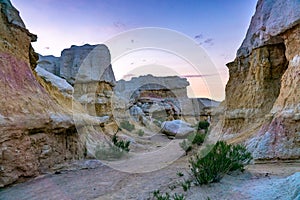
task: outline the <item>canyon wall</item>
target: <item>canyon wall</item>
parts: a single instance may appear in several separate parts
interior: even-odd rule
[[[227,64],[229,71],[230,78],[226,86],[226,99],[223,104],[225,111],[218,123],[213,130],[220,133],[223,138],[233,143],[245,143],[247,147],[252,153],[256,160],[293,159],[300,159],[300,91],[299,87],[300,83],[300,2],[297,0],[259,0],[257,4],[255,15],[253,17],[245,39],[237,53],[236,59],[232,62]]]
[[[1,88],[0,98],[0,187],[13,183],[24,178],[31,177],[48,170],[56,164],[72,159],[78,159],[84,156],[84,144],[80,141],[79,136],[76,131],[72,116],[71,104],[66,102],[54,96],[46,90],[47,83],[35,76],[35,72],[32,71],[35,67],[38,57],[31,46],[31,42],[35,41],[37,37],[29,32],[19,16],[19,12],[12,6],[9,0],[1,0],[0,5],[1,12],[0,19],[0,90]]]

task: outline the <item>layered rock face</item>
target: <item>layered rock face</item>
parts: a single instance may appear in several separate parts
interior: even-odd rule
[[[4,1],[0,1],[1,12],[0,19],[0,33],[1,37],[0,48],[0,89],[1,87],[0,99],[0,188],[23,178],[34,176],[41,172],[49,169],[55,164],[62,162],[69,159],[78,159],[84,155],[84,146],[80,141],[75,129],[71,114],[71,108],[63,104],[63,102],[51,96],[43,86],[37,80],[32,70],[35,66],[37,57],[32,48],[30,43],[36,39],[36,36],[32,34],[26,29],[15,8],[11,4],[9,0]]]
[[[71,46],[71,48],[63,50],[59,58],[51,56],[40,56],[39,58],[38,67],[42,68],[62,78],[75,87],[74,95],[75,99],[85,107],[90,115],[97,116],[111,116],[111,99],[113,88],[115,84],[115,77],[110,62],[110,53],[108,49],[105,45],[92,45],[86,44],[82,46]],[[59,87],[67,84],[55,83],[56,82],[62,82],[57,80],[52,82]]]
[[[300,88],[299,90],[300,81],[300,2],[296,0],[289,0],[285,1],[277,0],[259,0],[257,5],[256,12],[252,19],[247,35],[241,47],[238,51],[236,59],[227,65],[229,69],[230,77],[226,87],[225,114],[215,128],[215,131],[220,130],[220,133],[225,134],[224,138],[232,142],[244,142],[253,155],[257,160],[280,159],[300,159]]]
[[[72,98],[74,90],[72,86],[64,79],[60,78],[60,77],[53,74],[44,69],[39,66],[38,65],[35,69],[35,72],[36,70],[38,76],[45,80],[45,81],[50,83],[60,91],[63,95],[67,97]]]
[[[53,87],[65,96],[56,98],[67,101],[71,98],[72,99],[71,106],[74,112],[73,115],[77,131],[81,137],[81,142],[84,142],[87,156],[94,157],[96,145],[104,143],[110,140],[106,135],[112,135],[119,129],[113,118],[111,100],[113,93],[113,88],[115,84],[115,79],[111,64],[111,59],[110,52],[105,45],[89,45],[88,44],[81,46],[72,46],[71,48],[63,50],[60,57],[56,58],[52,56],[46,56],[40,57],[37,68],[35,69],[40,77],[47,82],[51,83],[52,89],[50,89],[50,93],[53,91]],[[58,70],[57,76],[52,73]],[[79,114],[75,111],[79,109],[80,109]]]
[[[101,73],[101,81],[105,81],[109,83],[114,83],[115,79],[113,71],[110,65],[110,56],[108,48],[104,45],[92,45],[86,44],[82,46],[77,46],[73,45],[68,49],[64,49],[61,54],[59,70],[60,72],[59,76],[65,79],[70,83],[73,85],[75,82],[79,71],[82,66],[82,64],[86,64],[93,54],[96,54],[100,56],[102,62],[107,62],[108,66],[105,67],[106,71]],[[87,76],[98,76],[98,72],[96,74],[92,74],[96,72],[97,71],[93,71],[93,73]],[[98,80],[100,79],[97,77],[93,77],[93,79]],[[91,64],[95,67],[95,63],[88,63]]]
[[[110,53],[108,49],[105,45],[99,45],[95,46],[83,60],[75,59],[80,55],[79,50],[82,49],[85,53],[87,45],[80,47],[76,47],[76,51],[72,51],[72,46],[70,50],[75,53],[71,56],[73,59],[73,63],[80,64],[80,68],[76,69],[77,71],[75,78],[74,87],[74,98],[79,102],[86,108],[89,115],[96,116],[107,116],[112,117],[112,112],[111,99],[113,92],[113,88],[115,84],[115,79],[114,74],[112,70],[111,64]],[[65,49],[62,53],[62,61],[66,60],[64,54]],[[73,65],[68,67],[73,70]],[[61,66],[65,67],[66,63]],[[71,55],[70,53],[67,55]]]
[[[125,118],[129,116],[121,113],[126,113],[126,109],[130,115],[137,119],[136,114],[141,113],[148,117],[161,121],[172,120],[182,118],[186,121],[196,121],[196,119],[199,115],[200,110],[204,107],[203,104],[196,99],[192,100],[187,97],[187,90],[186,88],[189,84],[186,79],[175,76],[165,77],[156,77],[151,75],[148,75],[130,79],[130,81],[126,81],[122,80],[118,81],[115,90],[115,95],[113,99],[113,105],[116,117]]]

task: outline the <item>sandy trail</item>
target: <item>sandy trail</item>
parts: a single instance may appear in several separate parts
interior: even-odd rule
[[[174,184],[182,179],[175,174],[180,171],[187,174],[188,168],[188,157],[182,157],[170,165],[162,169],[147,173],[127,173],[116,170],[104,165],[97,161],[79,161],[82,163],[87,162],[94,163],[93,169],[77,169],[69,171],[63,171],[59,174],[46,175],[36,178],[25,183],[18,184],[11,187],[0,190],[0,199],[7,200],[34,200],[47,199],[51,200],[84,199],[146,199],[150,197],[152,192],[157,189],[164,191],[170,191],[169,186]],[[205,199],[209,197],[213,199],[286,199],[285,193],[290,193],[295,191],[289,191],[288,185],[284,186],[285,181],[287,176],[291,175],[300,170],[300,163],[277,163],[275,164],[268,164],[250,165],[244,173],[228,175],[218,183],[212,184],[208,186],[193,186],[189,192],[185,193],[188,199]],[[184,193],[179,185],[173,192]],[[300,176],[298,172],[299,181],[295,183],[300,185]],[[283,189],[278,193],[279,185]],[[284,184],[282,186],[277,184]]]
[[[148,199],[152,196],[152,192],[158,189],[163,192],[180,193],[184,194],[189,199],[201,200],[209,197],[213,200],[218,199],[251,199],[255,200],[260,199],[292,199],[295,192],[300,192],[296,187],[300,188],[300,162],[288,163],[272,163],[251,165],[247,166],[245,173],[234,173],[223,178],[220,183],[216,183],[205,186],[192,186],[188,192],[184,192],[178,183],[189,178],[188,156],[182,156],[185,154],[179,146],[180,140],[174,140],[170,141],[162,136],[156,135],[149,143],[152,151],[149,154],[145,153],[140,155],[137,151],[128,158],[107,163],[96,160],[82,160],[62,165],[56,169],[57,174],[49,174],[41,176],[21,184],[17,184],[7,188],[0,189],[0,200],[39,200],[43,199],[52,200],[87,200],[91,199],[106,200]],[[182,172],[186,175],[183,177],[178,177],[176,172]],[[178,185],[174,190],[169,190],[172,185]],[[285,178],[293,174],[291,178]]]

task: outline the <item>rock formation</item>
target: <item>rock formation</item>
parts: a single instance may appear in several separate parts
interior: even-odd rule
[[[83,156],[84,152],[83,144],[79,140],[71,115],[71,110],[62,102],[51,96],[43,86],[36,78],[32,70],[35,66],[37,57],[31,46],[31,42],[36,41],[36,36],[29,32],[20,18],[16,9],[11,4],[9,0],[4,1],[0,1],[1,12],[0,21],[0,33],[1,37],[0,50],[0,87],[2,92],[0,94],[0,187],[10,184],[22,178],[34,176],[43,171],[47,170],[53,165],[69,159],[77,159]]]
[[[89,53],[83,60],[76,59],[83,54],[80,53],[81,48],[84,53],[87,45],[83,45],[85,46],[79,47],[70,47],[68,55],[73,59],[72,63],[81,67],[75,70],[78,70],[74,78],[73,74],[73,65],[68,66],[68,70],[71,69],[71,73],[72,79],[75,78],[74,85],[74,98],[84,106],[89,114],[93,116],[107,116],[112,117],[112,112],[111,99],[113,92],[113,88],[115,84],[115,78],[112,69],[110,61],[110,53],[108,49],[105,45],[98,45],[91,50]],[[62,63],[65,60],[70,60],[65,55],[67,51],[65,49],[62,53]],[[67,66],[64,62],[62,65],[61,71]],[[73,51],[73,54],[69,53]],[[62,77],[64,75],[61,73]],[[75,48],[75,50],[71,49]]]
[[[185,138],[190,134],[194,133],[195,129],[191,127],[191,125],[183,121],[179,120],[175,120],[171,121],[166,121],[162,123],[161,128],[162,128],[161,132],[169,136],[179,138]]]
[[[73,88],[66,80],[59,77],[51,73],[44,69],[39,66],[38,65],[35,69],[35,72],[36,70],[38,76],[42,78],[47,82],[48,82],[52,85],[56,87],[62,94],[70,98],[72,98],[74,90]]]
[[[110,56],[108,48],[104,45],[92,45],[86,44],[82,46],[77,46],[73,45],[68,49],[64,49],[61,54],[60,61],[60,74],[59,76],[65,79],[70,83],[73,85],[75,82],[80,68],[84,62],[85,60],[86,64],[92,64],[90,65],[96,67],[98,66],[93,63],[87,63],[88,61],[93,55],[92,54],[102,55],[102,57],[97,59],[102,61],[103,63],[107,63],[108,65],[105,69],[107,70],[102,72],[101,73],[101,81],[104,81],[110,83],[114,83],[115,79],[113,71],[110,65]],[[91,75],[95,76],[99,76],[99,74],[90,74],[88,77]],[[92,78],[92,79],[99,80],[100,77],[94,77],[96,78]],[[90,58],[88,58],[87,59],[88,55]],[[93,71],[93,73],[97,72]]]
[[[229,71],[230,77],[226,87],[226,99],[224,105],[226,111],[219,122],[215,127],[214,131],[224,134],[224,138],[232,142],[244,142],[249,150],[253,153],[254,158],[258,160],[281,159],[300,159],[300,92],[299,88],[300,82],[300,4],[299,0],[288,0],[284,1],[280,0],[259,0],[253,17],[245,39],[237,53],[237,58],[232,62],[227,64]]]
[[[136,121],[136,113],[141,113],[137,111],[142,110],[142,117],[147,116],[150,120],[154,119],[162,122],[168,120],[172,120],[182,118],[186,121],[195,122],[199,116],[200,109],[204,107],[201,102],[196,99],[189,99],[187,96],[187,90],[186,88],[189,84],[187,80],[176,76],[164,77],[156,77],[151,75],[142,76],[133,78],[129,81],[122,80],[118,81],[114,91],[115,93],[113,100],[113,105],[115,113],[115,117],[126,118],[134,115]],[[125,114],[129,111],[129,113]]]
[[[115,84],[115,77],[110,62],[110,53],[108,49],[105,45],[92,45],[86,44],[82,46],[71,45],[71,48],[63,50],[59,58],[52,56],[39,56],[38,66],[66,80],[75,87],[74,94],[75,99],[82,104],[90,115],[97,116],[112,116],[111,111],[111,101],[112,91]]]
[[[57,76],[60,76],[60,59],[61,58],[50,55],[51,56],[45,56],[39,55],[39,58],[38,63],[39,67],[44,69],[53,74]]]

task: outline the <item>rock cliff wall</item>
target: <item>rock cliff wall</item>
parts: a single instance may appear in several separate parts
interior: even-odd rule
[[[257,160],[282,159],[300,159],[300,91],[299,87],[300,83],[300,4],[299,0],[259,0],[253,17],[245,39],[237,54],[237,58],[232,62],[227,65],[229,70],[230,77],[226,87],[226,99],[224,105],[226,112],[215,127],[214,131],[218,131],[223,137],[231,142],[244,142]]]
[[[35,176],[39,173],[49,169],[55,164],[62,162],[69,159],[77,159],[83,156],[84,152],[84,146],[80,141],[71,116],[71,110],[60,101],[51,96],[36,78],[32,69],[35,68],[37,57],[31,46],[31,42],[36,40],[36,36],[32,34],[26,29],[24,24],[18,14],[18,12],[11,4],[9,0],[0,1],[0,91],[0,133],[0,188],[23,178]]]

